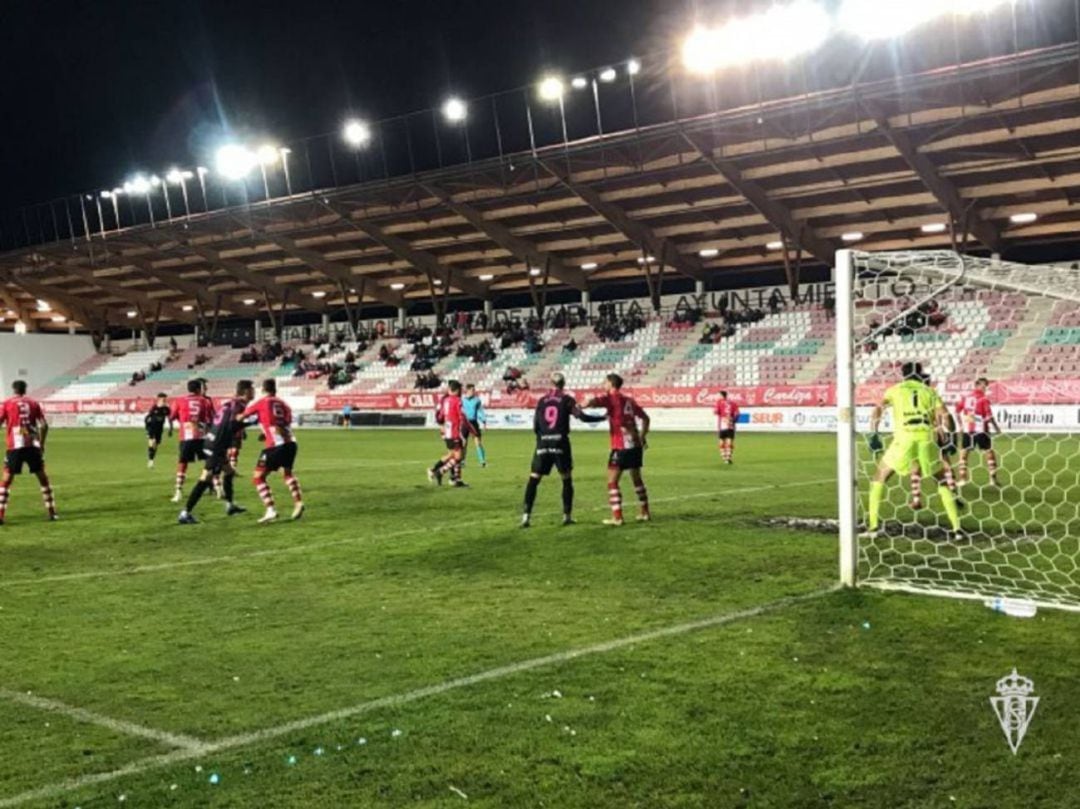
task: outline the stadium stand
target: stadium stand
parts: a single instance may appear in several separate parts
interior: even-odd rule
[[[541,384],[554,370],[563,373],[571,390],[599,387],[607,373],[618,372],[633,386],[670,387],[722,387],[832,384],[836,378],[832,311],[814,302],[741,318],[711,313],[695,324],[655,316],[621,339],[602,339],[590,324],[544,329],[533,334],[541,349],[530,352],[524,340],[505,346],[488,332],[458,333],[444,349],[446,356],[434,359],[430,371],[414,369],[416,335],[357,343],[290,345],[266,362],[267,353],[217,346],[133,352],[120,357],[95,357],[50,382],[38,395],[46,401],[148,398],[159,392],[177,396],[191,377],[206,377],[211,395],[225,396],[240,378],[276,377],[284,397],[311,397],[325,392],[369,394],[418,390],[422,374],[436,386],[452,378],[485,390],[507,390],[510,375],[522,386]],[[917,354],[934,381],[965,385],[981,375],[999,380],[1035,378],[1074,379],[1080,374],[1080,313],[1066,303],[991,291],[947,293],[932,311],[908,312],[914,302],[900,298],[877,310],[863,327],[876,335],[857,362],[858,383],[884,382],[894,377],[897,365]],[[131,383],[135,372],[146,373],[145,380]],[[327,368],[338,369],[333,386]],[[162,363],[162,370],[150,371],[154,363]]]

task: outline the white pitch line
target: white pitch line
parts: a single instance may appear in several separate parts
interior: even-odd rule
[[[375,541],[393,539],[420,533],[433,534],[476,527],[490,523],[516,524],[501,516],[466,522],[453,522],[433,527],[419,527],[381,535],[353,537],[231,554],[213,557],[204,557],[108,570],[86,571],[74,573],[0,581],[0,589],[31,585],[129,576],[177,569],[243,561],[299,553],[371,540]],[[836,478],[820,479],[722,490],[722,492],[709,491],[651,499],[651,503],[673,502],[708,497],[725,496],[832,483]],[[586,511],[607,510],[607,505],[588,507]]]
[[[639,644],[721,626],[820,598],[838,589],[831,587],[796,596],[788,597],[754,607],[646,631],[616,639],[514,663],[395,695],[374,699],[348,707],[251,732],[232,736],[206,743],[198,749],[182,750],[137,760],[113,771],[82,776],[31,790],[5,798],[0,798],[0,809],[9,809],[31,801],[51,799],[65,793],[205,756],[224,752],[279,738],[292,733],[351,718],[383,708],[399,706],[474,685],[591,656],[619,650]]]
[[[196,755],[200,754],[207,749],[207,742],[182,734],[176,734],[117,719],[52,699],[7,689],[0,689],[0,698],[24,706],[47,712],[61,715],[79,722],[96,725],[117,733],[151,740],[167,746],[181,749]]]

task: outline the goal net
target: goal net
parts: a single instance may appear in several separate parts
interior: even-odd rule
[[[1007,598],[1080,611],[1080,270],[1066,267],[1023,265],[944,252],[863,253],[841,250],[837,260],[837,394],[839,413],[841,576],[845,583],[974,599]],[[894,407],[884,407],[878,434],[871,429],[874,410],[888,388],[902,380],[906,370],[933,387],[947,412],[916,433],[936,438],[932,453],[923,439],[923,455],[893,428]],[[949,432],[934,430],[944,422]],[[958,504],[952,516],[949,500]]]

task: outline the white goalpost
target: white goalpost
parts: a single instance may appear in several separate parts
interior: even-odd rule
[[[940,251],[870,253],[842,250],[836,256],[836,393],[840,579],[843,584],[971,599],[1012,599],[1031,605],[1080,611],[1080,270],[1055,266],[1031,266]],[[876,442],[871,440],[871,412],[889,386],[901,381],[903,366],[914,364],[949,412],[948,430],[939,432],[939,449],[933,453],[933,469],[922,469],[919,461],[894,471],[880,496],[878,532],[867,532],[870,484],[879,467],[906,466],[884,457],[893,435],[887,410]],[[960,533],[953,532],[948,500],[959,500]]]

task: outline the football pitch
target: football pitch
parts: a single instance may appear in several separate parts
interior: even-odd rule
[[[517,528],[532,442],[527,433],[490,433],[488,469],[469,459],[466,491],[429,485],[424,470],[442,451],[436,434],[425,431],[301,431],[298,470],[309,509],[302,521],[256,526],[260,506],[248,476],[258,448],[250,441],[242,456],[237,499],[250,513],[227,519],[213,498],[199,504],[199,526],[178,526],[171,497],[175,444],[167,441],[155,470],[146,469],[143,435],[135,431],[56,430],[47,455],[62,521],[46,523],[34,478],[17,479],[0,549],[0,807],[457,807],[1075,807],[1080,789],[1080,616],[1047,610],[1024,622],[969,602],[836,588],[837,549],[834,535],[764,526],[767,517],[835,517],[835,449],[828,435],[741,435],[734,467],[721,466],[711,435],[657,433],[645,463],[655,522],[604,528],[606,435],[583,432],[575,438],[578,526],[560,527],[558,477],[543,482],[532,529]],[[1017,756],[1011,753],[988,699],[1013,667],[1032,679],[1041,703]],[[279,507],[289,501],[279,476],[274,477]],[[634,491],[626,479],[622,489],[630,514]]]

